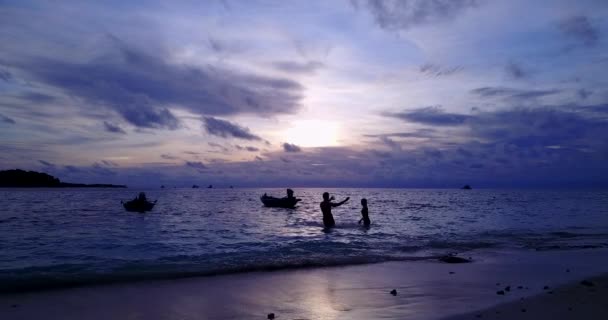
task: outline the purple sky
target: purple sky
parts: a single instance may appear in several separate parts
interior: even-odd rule
[[[485,187],[608,187],[608,6],[605,1],[377,0],[325,1],[102,1],[1,1],[0,7],[0,169],[20,168],[48,172],[66,181],[119,183],[137,186],[212,184],[223,186],[287,186],[458,187],[464,184]]]

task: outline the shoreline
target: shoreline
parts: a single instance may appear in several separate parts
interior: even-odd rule
[[[13,319],[97,319],[120,318],[143,319],[265,319],[268,313],[275,313],[278,319],[440,319],[460,316],[468,319],[477,312],[544,293],[543,286],[557,287],[608,272],[608,250],[593,249],[549,252],[526,251],[476,252],[474,263],[450,264],[433,261],[388,262],[362,265],[298,269],[281,271],[241,273],[217,276],[133,282],[24,293],[0,294],[0,318]],[[506,296],[495,293],[507,284],[513,288]],[[397,295],[393,296],[389,292],[397,289]]]
[[[46,278],[36,277],[28,279],[20,279],[2,282],[0,280],[0,295],[27,293],[35,293],[39,292],[81,288],[103,286],[108,286],[124,284],[133,284],[157,281],[167,281],[200,278],[218,277],[236,275],[256,273],[288,272],[292,271],[321,269],[326,268],[340,268],[367,265],[371,265],[395,262],[410,262],[431,261],[436,260],[445,255],[433,255],[431,256],[414,256],[401,259],[371,261],[363,259],[359,261],[338,262],[334,264],[312,263],[288,265],[279,265],[275,266],[271,264],[264,266],[257,266],[249,268],[240,268],[206,271],[194,271],[176,272],[171,274],[161,273],[119,274],[106,274],[102,275],[94,274],[81,275],[76,279],[59,279],[52,277]]]

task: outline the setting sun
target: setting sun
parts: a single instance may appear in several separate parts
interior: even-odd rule
[[[302,147],[313,147],[338,146],[338,134],[339,128],[337,123],[329,121],[319,120],[300,120],[295,122],[291,127],[287,129],[284,135],[286,142],[292,143]]]

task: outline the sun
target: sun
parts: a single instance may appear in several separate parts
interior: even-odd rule
[[[294,121],[293,125],[285,131],[284,136],[285,142],[291,143],[303,147],[317,147],[338,146],[338,139],[339,127],[337,123],[331,121],[319,120],[299,120]]]

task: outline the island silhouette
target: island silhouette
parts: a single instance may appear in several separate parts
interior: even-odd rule
[[[0,187],[7,188],[11,187],[16,188],[126,188],[126,185],[100,184],[89,184],[75,183],[61,182],[60,179],[46,173],[31,171],[27,171],[19,169],[14,169],[10,170],[6,170],[0,171]]]

